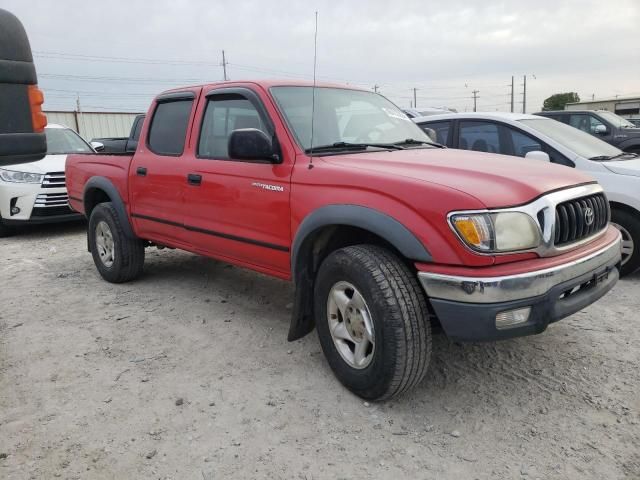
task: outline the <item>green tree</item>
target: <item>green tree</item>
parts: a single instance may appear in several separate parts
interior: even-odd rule
[[[572,103],[579,102],[581,97],[575,92],[567,92],[563,93],[558,93],[551,96],[544,100],[542,111],[560,110],[564,110],[566,103]]]

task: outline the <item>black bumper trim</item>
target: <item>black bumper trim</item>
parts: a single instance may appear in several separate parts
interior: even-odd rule
[[[430,299],[432,306],[447,336],[453,341],[491,341],[536,334],[543,332],[549,324],[558,321],[579,311],[598,300],[612,289],[619,277],[619,264],[615,265],[604,265],[598,270],[554,286],[545,295],[518,300],[496,303],[465,303],[439,299]],[[526,322],[507,329],[497,329],[495,323],[496,315],[501,312],[514,309],[522,308],[531,306],[530,318]],[[579,286],[583,288],[564,298],[559,297],[564,293]]]

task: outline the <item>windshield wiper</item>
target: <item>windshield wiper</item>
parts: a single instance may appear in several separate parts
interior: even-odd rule
[[[362,143],[340,142],[336,142],[331,144],[316,146],[305,149],[305,153],[324,152],[342,150],[352,150],[354,151],[365,150],[370,147],[384,149],[402,150],[405,148],[397,144],[381,143]]]
[[[638,154],[631,152],[620,152],[622,153],[612,156],[604,156],[604,155],[592,157],[588,158],[591,160],[600,161],[609,161],[624,157],[630,156],[634,158],[638,157]]]
[[[426,141],[420,140],[416,140],[412,138],[409,138],[402,141],[396,142],[395,141],[394,145],[428,145],[433,146],[439,148],[446,148],[445,146],[436,142]]]

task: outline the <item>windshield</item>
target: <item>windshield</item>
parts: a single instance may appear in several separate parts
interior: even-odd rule
[[[47,143],[47,155],[59,154],[82,153],[92,153],[93,151],[87,143],[78,135],[72,130],[65,128],[46,128],[45,131]]]
[[[313,140],[313,147],[345,143],[364,143],[391,144],[409,139],[431,143],[431,139],[399,109],[387,99],[376,93],[349,89],[318,87],[315,93],[315,106]],[[313,87],[288,86],[271,88],[271,92],[290,127],[293,131],[301,147],[306,150],[311,147],[311,114],[313,94]]]
[[[614,113],[607,111],[598,111],[597,114],[610,123],[615,127],[620,128],[636,128],[635,125],[624,118]]]
[[[591,159],[595,158],[602,159],[614,157],[623,153],[621,150],[593,136],[578,129],[554,120],[543,118],[538,119],[523,119],[518,121],[524,124],[543,134],[584,158]]]

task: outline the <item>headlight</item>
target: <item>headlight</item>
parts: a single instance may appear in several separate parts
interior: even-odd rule
[[[497,212],[499,213],[455,214],[450,217],[451,224],[461,239],[470,247],[475,250],[487,253],[498,252],[506,252],[526,250],[538,247],[541,242],[541,236],[539,228],[531,216],[520,212]]]
[[[0,169],[0,179],[6,182],[21,183],[32,183],[36,184],[42,182],[44,175],[40,174],[7,170],[3,169]]]

